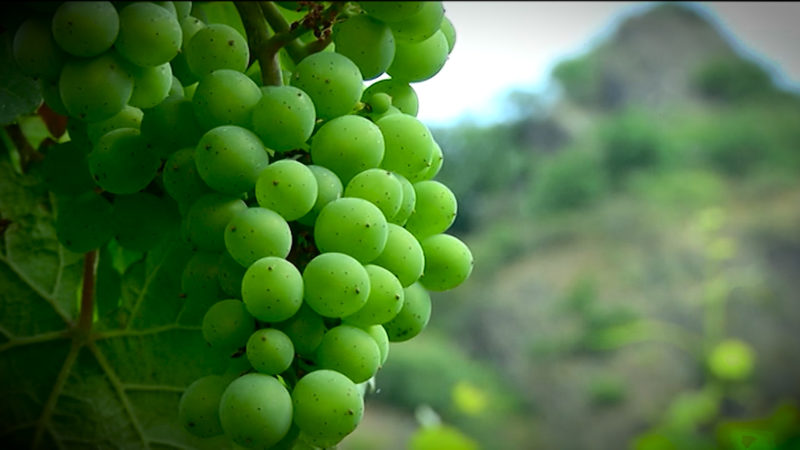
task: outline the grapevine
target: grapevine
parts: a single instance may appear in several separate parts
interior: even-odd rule
[[[455,33],[440,2],[247,2],[223,3],[97,1],[24,6],[14,17],[11,52],[18,71],[36,81],[44,99],[36,109],[53,136],[35,149],[12,123],[3,134],[18,154],[22,171],[39,167],[54,208],[56,237],[63,251],[84,256],[78,320],[71,326],[73,364],[85,344],[105,369],[110,365],[94,342],[113,335],[112,323],[124,330],[135,329],[141,301],[123,308],[122,292],[102,312],[95,300],[97,271],[130,257],[166,267],[179,294],[171,297],[169,288],[147,301],[177,313],[175,327],[202,335],[203,370],[181,392],[177,408],[159,413],[176,417],[183,431],[197,438],[196,445],[288,449],[296,446],[333,447],[355,430],[364,414],[364,394],[389,356],[390,345],[416,337],[431,318],[431,292],[453,289],[468,279],[474,263],[468,246],[447,232],[457,216],[457,200],[448,187],[434,180],[443,163],[443,152],[426,126],[416,118],[419,103],[412,84],[430,79],[442,69],[455,42]],[[45,446],[46,425],[37,425],[30,446]],[[3,233],[12,222],[2,217]]]

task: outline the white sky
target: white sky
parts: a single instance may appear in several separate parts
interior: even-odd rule
[[[419,118],[429,124],[442,124],[467,114],[490,120],[498,115],[496,99],[512,87],[533,90],[543,90],[550,71],[558,61],[582,53],[612,31],[621,19],[651,7],[654,3],[608,2],[445,2],[446,15],[453,23],[457,32],[456,44],[445,67],[434,78],[414,85],[420,100]],[[785,83],[800,85],[800,3],[765,3],[702,2],[694,4],[718,18],[720,27],[736,37],[736,44],[744,52],[757,55],[776,70]]]

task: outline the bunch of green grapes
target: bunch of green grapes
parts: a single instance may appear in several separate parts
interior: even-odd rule
[[[225,434],[237,447],[289,449],[297,442],[319,447],[333,447],[356,428],[363,415],[364,386],[387,360],[389,343],[410,340],[426,327],[432,310],[429,292],[453,289],[469,278],[474,260],[467,245],[447,232],[456,217],[457,199],[446,185],[434,180],[443,163],[442,151],[425,125],[416,118],[418,103],[412,84],[431,78],[443,67],[456,37],[440,2],[260,2],[266,14],[243,18],[249,34],[267,31],[267,42],[286,47],[272,56],[282,65],[274,76],[247,43],[260,42],[225,23],[206,23],[203,9],[189,2],[62,2],[48,17],[37,13],[17,29],[12,50],[21,69],[41,80],[47,105],[69,118],[69,141],[52,148],[44,161],[47,183],[58,200],[56,231],[63,246],[74,252],[90,252],[113,240],[121,247],[144,253],[177,234],[195,251],[180,274],[186,315],[195,315],[210,348],[230,356],[230,366],[196,380],[183,392],[178,417],[190,433],[204,438]],[[364,82],[386,74],[382,79],[365,88]]]

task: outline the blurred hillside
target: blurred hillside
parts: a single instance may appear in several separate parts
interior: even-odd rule
[[[505,103],[516,119],[499,125],[479,126],[467,122],[433,132],[446,155],[440,178],[459,198],[459,216],[450,232],[463,237],[474,251],[476,265],[471,280],[454,291],[436,295],[430,328],[412,342],[392,345],[393,356],[377,377],[378,392],[367,399],[379,413],[367,418],[385,436],[354,435],[343,448],[409,449],[408,439],[417,426],[412,415],[424,403],[485,449],[622,449],[800,448],[800,335],[795,331],[800,309],[800,96],[776,89],[769,74],[755,62],[742,58],[711,23],[691,8],[667,3],[624,21],[608,39],[583,56],[560,63],[551,73],[562,94],[552,107],[527,92],[510,92]],[[411,448],[474,448],[466,445],[424,447],[416,442]]]

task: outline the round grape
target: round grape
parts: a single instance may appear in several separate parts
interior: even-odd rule
[[[315,204],[318,189],[316,178],[310,169],[300,162],[289,159],[285,159],[274,162],[261,171],[255,186],[256,198],[260,206],[276,211],[288,221],[296,220],[309,212]]]
[[[246,354],[249,361],[256,370],[262,373],[273,375],[283,372],[289,368],[294,357],[294,348],[291,340],[285,333],[277,329],[271,328],[258,330],[250,336],[246,345]]]
[[[275,378],[269,375],[257,373],[250,373],[242,376],[231,382],[224,392],[220,401],[219,414],[222,427],[225,433],[234,443],[251,448],[255,447],[268,448],[280,441],[288,432],[292,423],[293,409],[292,398],[284,386]]]
[[[285,258],[290,253],[292,242],[292,236],[290,228],[286,220],[277,213],[269,209],[258,207],[250,207],[237,213],[226,226],[224,237],[225,245],[228,252],[240,265],[247,267],[263,257],[274,256]]]
[[[260,174],[269,164],[268,156],[259,138],[252,132],[244,128],[234,125],[224,125],[212,129],[205,133],[197,145],[194,156],[198,174],[208,186],[221,193],[236,195],[252,190],[255,186]]]
[[[241,294],[245,305],[249,313],[263,322],[279,322],[290,318],[296,314],[303,303],[304,289],[303,277],[298,270],[291,262],[279,257],[264,257],[250,265],[244,275],[241,287]]]
[[[307,305],[317,313],[325,317],[343,317],[354,313],[366,303],[370,290],[369,277],[365,269],[357,260],[343,253],[323,253],[310,261],[303,272],[304,292],[304,299]]]
[[[456,237],[444,234],[438,234],[421,240],[421,244],[425,257],[425,270],[419,281],[428,289],[434,291],[443,291],[455,288],[466,280],[471,273],[473,266],[473,257],[468,247]]]

